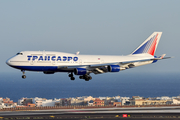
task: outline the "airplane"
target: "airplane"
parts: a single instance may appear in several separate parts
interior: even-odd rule
[[[78,51],[76,54],[74,54],[61,52],[45,51],[23,51],[18,53],[13,57],[7,60],[6,63],[11,67],[21,70],[23,74],[22,77],[24,79],[26,78],[25,71],[35,71],[42,72],[45,74],[53,74],[57,72],[66,72],[68,73],[71,80],[75,80],[74,74],[75,75],[79,75],[79,78],[88,81],[92,79],[93,78],[89,75],[92,73],[96,74],[100,74],[110,72],[115,73],[113,72],[118,72],[123,70],[153,63],[158,62],[156,61],[169,58],[171,57],[165,57],[166,53],[158,57],[154,56],[157,47],[162,34],[162,32],[155,32],[149,36],[141,45],[130,54],[125,56],[99,55],[80,55]]]

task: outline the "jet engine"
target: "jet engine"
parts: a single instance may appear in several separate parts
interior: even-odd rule
[[[108,67],[108,71],[111,72],[119,72],[120,70],[120,66],[118,65],[109,65]]]
[[[77,75],[85,75],[87,72],[88,71],[84,68],[78,68],[74,69],[74,74]]]

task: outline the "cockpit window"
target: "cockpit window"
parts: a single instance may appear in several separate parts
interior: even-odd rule
[[[23,53],[18,53],[15,55],[23,55]]]

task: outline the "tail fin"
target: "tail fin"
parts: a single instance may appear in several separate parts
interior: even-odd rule
[[[155,52],[159,42],[160,38],[162,34],[162,32],[155,32],[149,36],[136,50],[131,53],[132,54],[137,54],[148,53],[154,56]]]

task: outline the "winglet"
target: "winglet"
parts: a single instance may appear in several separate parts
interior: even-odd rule
[[[137,54],[148,53],[154,56],[155,52],[157,47],[162,34],[162,32],[155,32],[149,36],[136,50],[131,53],[132,54]]]

